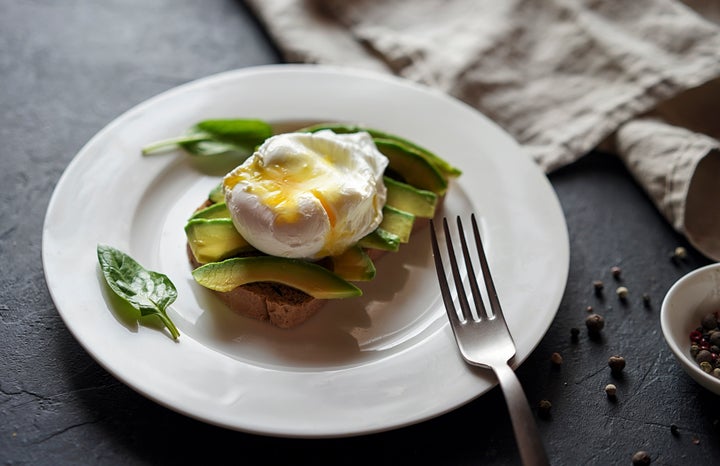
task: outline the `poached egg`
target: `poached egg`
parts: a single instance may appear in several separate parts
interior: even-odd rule
[[[313,133],[289,133],[276,135],[266,140],[251,157],[224,177],[223,184],[226,203],[236,229],[255,248],[269,255],[292,258],[316,259],[339,254],[375,229],[382,222],[382,210],[387,196],[382,176],[388,163],[387,157],[380,153],[368,133],[337,134],[329,129]]]

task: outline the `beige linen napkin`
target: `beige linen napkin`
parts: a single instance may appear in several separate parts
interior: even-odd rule
[[[720,28],[713,20],[720,17],[720,7],[698,0],[684,4],[677,0],[502,0],[248,0],[251,5],[289,61],[354,66],[391,73],[441,89],[480,110],[514,136],[546,173],[572,162],[602,143],[616,151],[671,224],[705,255],[720,261],[720,203],[718,123],[712,108],[710,97],[720,102],[720,92],[712,93],[709,83],[720,76]],[[707,91],[685,100],[693,88]],[[688,102],[702,103],[697,110]],[[695,125],[684,125],[690,119]]]

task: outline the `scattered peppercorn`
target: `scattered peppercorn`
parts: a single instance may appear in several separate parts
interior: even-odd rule
[[[685,248],[681,246],[677,247],[676,247],[673,253],[673,256],[678,259],[685,259],[687,256],[687,252]]]
[[[616,266],[615,266],[611,268],[611,272],[613,276],[615,279],[619,279],[622,271],[620,267]]]
[[[574,327],[570,329],[571,335],[571,341],[575,342],[579,341],[578,340],[580,330],[578,328]]]
[[[617,391],[617,387],[613,384],[607,384],[604,389],[606,393],[609,398],[615,398],[616,396]]]
[[[551,355],[551,361],[554,365],[559,366],[563,363],[563,359],[560,353],[554,351]]]
[[[547,418],[550,414],[550,410],[552,406],[551,402],[548,400],[540,400],[539,404],[538,405],[538,415],[543,418]]]
[[[593,334],[597,334],[603,329],[604,325],[604,319],[601,315],[592,313],[588,316],[585,321],[587,327],[589,332]]]
[[[697,437],[693,437],[692,442],[695,445],[699,445],[700,443],[700,439]]]
[[[629,292],[628,288],[623,286],[621,286],[616,289],[616,293],[621,300],[623,300],[627,299]]]
[[[586,307],[586,311],[589,312],[593,312],[593,307],[589,305]]]
[[[639,451],[632,455],[632,462],[633,466],[643,466],[651,464],[651,457],[647,452],[643,451]]]
[[[593,283],[594,290],[596,295],[600,295],[601,294],[604,287],[604,286],[603,282],[599,280],[594,280]]]
[[[611,356],[608,361],[608,364],[612,372],[616,374],[621,372],[625,368],[626,364],[624,357],[615,355],[617,356]]]
[[[643,305],[646,307],[649,307],[651,303],[650,297],[648,293],[643,293],[642,296]]]

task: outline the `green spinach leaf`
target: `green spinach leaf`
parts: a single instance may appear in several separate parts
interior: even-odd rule
[[[261,144],[268,138],[274,134],[271,125],[264,121],[256,119],[212,119],[199,122],[190,128],[185,135],[175,138],[159,141],[144,147],[141,152],[145,155],[174,147],[180,147],[192,155],[201,156],[214,156],[228,154],[244,157],[251,155],[257,146]]]
[[[177,297],[177,291],[174,285],[166,275],[160,273],[147,270],[128,255],[114,248],[104,245],[97,245],[97,254],[102,272],[110,288],[119,296],[140,312],[141,316],[156,315],[163,323],[176,341],[179,336],[179,332],[167,314],[166,309]]]

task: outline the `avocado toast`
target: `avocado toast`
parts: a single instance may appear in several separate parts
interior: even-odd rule
[[[432,217],[452,178],[460,175],[459,171],[432,153],[404,139],[379,131],[358,126],[331,123],[317,125],[299,130],[304,133],[331,131],[335,134],[368,133],[377,149],[388,161],[381,178],[386,194],[383,199],[381,220],[378,226],[338,253],[313,259],[274,256],[258,250],[239,232],[226,201],[227,186],[220,184],[209,193],[208,197],[192,215],[185,226],[188,245],[188,254],[196,282],[215,292],[230,309],[244,316],[269,322],[280,328],[291,328],[301,324],[314,314],[330,299],[345,299],[363,294],[353,282],[372,280],[376,276],[375,260],[385,253],[396,251],[411,239],[411,233],[426,223]]]

